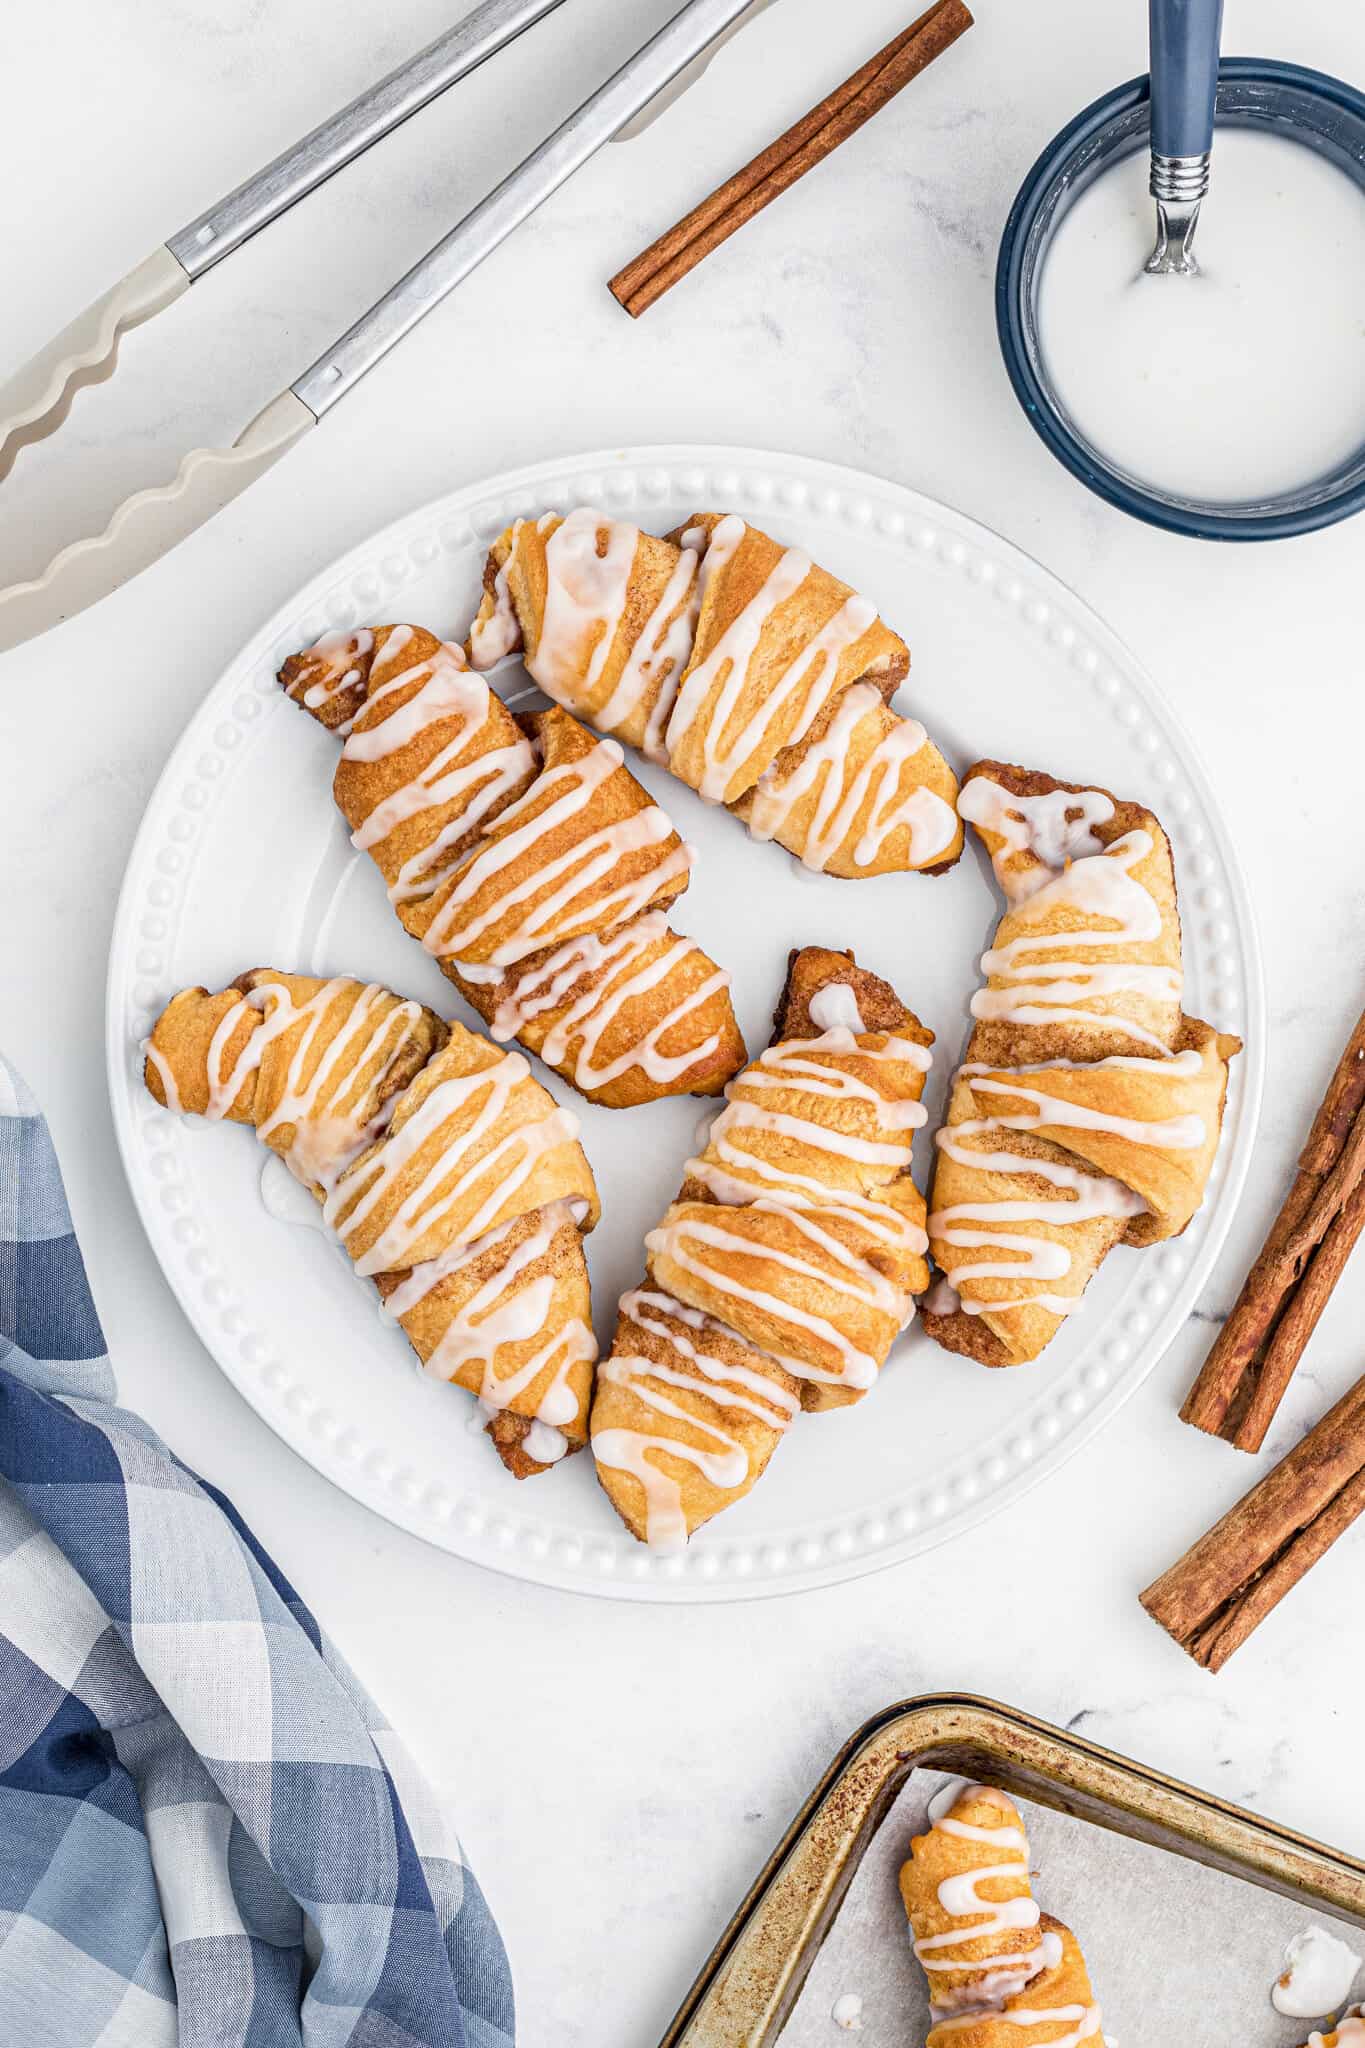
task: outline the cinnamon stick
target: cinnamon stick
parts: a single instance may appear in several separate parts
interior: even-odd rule
[[[1363,1012],[1337,1065],[1298,1161],[1297,1175],[1220,1333],[1181,1411],[1182,1419],[1247,1451],[1258,1451],[1312,1330],[1365,1223],[1360,1190],[1365,1170],[1365,1019]]]
[[[934,4],[842,84],[612,278],[609,289],[632,318],[638,316],[740,228],[833,151],[974,24],[964,0],[936,0]]]
[[[1215,1672],[1365,1509],[1365,1380],[1364,1376],[1275,1469],[1140,1597],[1145,1609],[1196,1662]]]

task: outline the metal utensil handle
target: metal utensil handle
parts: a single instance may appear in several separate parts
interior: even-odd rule
[[[292,385],[294,392],[319,418],[518,226],[750,5],[750,0],[692,0],[601,87]]]
[[[459,23],[363,93],[169,239],[167,245],[192,281],[344,166],[558,6],[563,0],[485,0]]]
[[[1151,139],[1154,156],[1169,159],[1206,158],[1212,146],[1223,0],[1149,0],[1151,95]]]

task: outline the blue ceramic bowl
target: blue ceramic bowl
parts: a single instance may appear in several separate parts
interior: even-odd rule
[[[1077,195],[1115,162],[1149,146],[1149,81],[1145,75],[1112,90],[1081,113],[1043,152],[1021,187],[1006,223],[996,273],[996,323],[1007,372],[1029,421],[1057,459],[1095,494],[1134,516],[1171,531],[1214,540],[1267,540],[1299,534],[1336,522],[1365,506],[1365,445],[1333,471],[1289,492],[1251,502],[1208,504],[1139,482],[1112,464],[1077,432],[1049,380],[1039,345],[1036,314],[1038,280],[1053,231]],[[1313,148],[1351,176],[1365,192],[1365,95],[1335,78],[1302,67],[1261,59],[1228,59],[1220,64],[1215,123],[1271,131]]]

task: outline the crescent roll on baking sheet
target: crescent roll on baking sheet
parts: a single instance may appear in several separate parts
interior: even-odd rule
[[[680,1195],[647,1240],[647,1278],[623,1299],[611,1355],[600,1365],[591,1426],[598,1477],[632,1533],[657,1548],[679,1547],[696,1528],[751,1490],[797,1411],[847,1405],[868,1391],[926,1282],[924,1203],[910,1175],[911,1140],[924,1115],[921,1100],[933,1037],[884,981],[857,966],[851,955],[809,947],[792,955],[770,1047],[733,1080],[701,1152],[687,1163]]]
[[[191,987],[171,999],[146,1043],[144,1079],[154,1099],[176,1112],[249,1124],[320,1202],[325,1220],[361,1274],[374,1279],[389,1316],[405,1330],[426,1373],[475,1393],[489,1415],[488,1431],[506,1467],[520,1478],[540,1471],[585,1442],[595,1351],[582,1235],[598,1220],[599,1200],[573,1117],[534,1079],[526,1059],[377,986],[259,969],[217,993]]]
[[[1087,2042],[1094,2048],[1105,2048],[1101,2010],[1094,1997],[1082,1950],[1072,1930],[1046,1913],[1040,1920],[1041,1944],[1049,1959],[1023,1989],[1008,1995],[998,2009],[959,2013],[935,2022],[927,2036],[926,2048],[1022,2048],[1079,2048]]]
[[[616,742],[597,739],[559,708],[515,719],[455,645],[413,626],[393,625],[334,634],[285,662],[279,678],[287,693],[344,742],[333,791],[356,845],[373,855],[400,921],[423,945],[502,1043],[516,1038],[592,1100],[617,1108],[680,1093],[717,1094],[745,1057],[723,969],[668,925],[667,910],[687,885],[693,853],[632,774]]]
[[[1303,2048],[1365,2048],[1365,2007],[1356,2007],[1350,2009],[1333,2029],[1325,2033],[1314,2031]]]
[[[1015,1802],[996,1788],[957,1780],[945,1785],[929,1804],[927,1830],[912,1840],[910,1857],[900,1871],[900,1887],[916,1956],[928,1979],[932,2023],[926,2048],[1016,2048],[1021,2039],[1052,2048],[1076,2048],[1084,2041],[1103,2048],[1100,2010],[1093,1997],[1081,1950],[1071,1930],[1042,1911],[1032,1892],[1028,1840]]]
[[[890,710],[888,702],[909,669],[909,650],[866,600],[796,549],[788,549],[735,514],[699,513],[663,540],[590,508],[514,522],[494,544],[485,570],[485,593],[467,643],[472,664],[483,669],[518,648],[539,688],[581,720],[664,764],[708,801],[728,804],[759,839],[775,839],[813,869],[846,878],[915,870],[939,872],[956,862],[962,847],[955,776],[921,725]]]
[[[1008,906],[982,964],[985,984],[972,999],[973,1030],[938,1137],[928,1223],[932,1255],[942,1275],[920,1308],[925,1327],[943,1346],[994,1367],[1036,1359],[1073,1309],[1114,1244],[1149,1245],[1183,1232],[1202,1202],[1219,1139],[1230,1062],[1241,1041],[1183,1013],[1180,929],[1170,845],[1156,817],[1140,805],[1017,767],[985,760],[969,771],[959,807],[983,841]]]

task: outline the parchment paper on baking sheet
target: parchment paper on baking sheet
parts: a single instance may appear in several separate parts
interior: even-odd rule
[[[1289,1938],[1314,1920],[1362,1951],[1365,1935],[1330,1916],[1183,1859],[1021,1801],[1040,1904],[1078,1932],[1102,2009],[1105,2039],[1130,2048],[1295,2048],[1307,2038],[1312,2022],[1283,2019],[1268,1998]],[[866,1854],[781,2038],[783,2048],[836,2048],[846,2040],[860,2048],[922,2048],[929,2022],[922,1976],[914,1961],[896,1880],[912,1834],[922,1831],[926,1804],[943,1777],[927,1772],[915,1773]],[[861,2031],[847,2032],[831,2017],[838,2000],[860,1999]],[[1353,1995],[1363,1996],[1364,1970]]]

